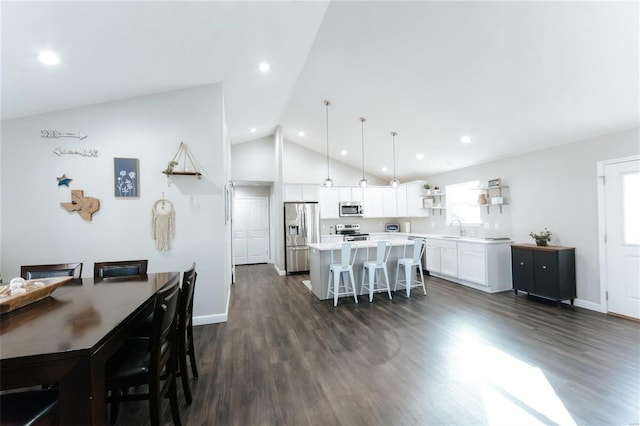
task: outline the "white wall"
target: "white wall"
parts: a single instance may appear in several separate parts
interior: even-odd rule
[[[149,258],[149,272],[184,271],[195,260],[199,276],[195,299],[194,314],[199,322],[214,322],[226,319],[230,271],[229,232],[224,220],[224,186],[227,181],[229,168],[228,139],[224,125],[222,85],[217,84],[45,114],[2,122],[1,214],[3,219],[1,232],[2,274],[5,280],[19,275],[20,264],[84,262],[83,277],[92,276],[94,261]],[[153,203],[163,195],[174,204],[176,212],[176,235],[171,241],[171,250],[163,253],[156,250],[151,234],[151,211]],[[139,158],[140,199],[115,199],[113,189],[113,157]],[[182,141],[186,142],[206,173],[201,180],[191,177],[174,177],[175,185],[168,187],[166,177],[162,172]],[[83,189],[85,194],[100,199],[101,207],[90,222],[62,208],[59,203],[70,201],[71,189]],[[55,156],[51,151],[56,147],[70,149],[85,147],[99,149],[98,158],[87,158],[74,155]],[[88,134],[84,142],[69,138],[47,139],[40,138],[40,131],[45,129]],[[69,188],[57,186],[56,177],[64,174],[73,179]]]
[[[511,236],[517,242],[534,242],[528,235],[530,231],[537,232],[546,227],[553,233],[551,244],[576,247],[576,257],[577,297],[586,307],[597,308],[588,304],[600,305],[599,259],[598,254],[597,181],[596,165],[598,161],[640,154],[640,128],[630,130],[581,141],[558,147],[428,177],[429,183],[444,188],[445,185],[479,179],[482,183],[494,178],[501,178],[505,184],[509,185],[510,205],[504,207],[504,215],[499,215],[496,207],[492,207],[491,214],[486,216],[486,208],[481,208],[483,221],[491,224],[492,230],[477,229],[478,234]],[[451,232],[444,224],[445,215],[412,220],[412,231],[430,233]],[[493,229],[497,222],[500,228]]]
[[[292,142],[285,140],[284,144],[283,159],[283,180],[287,183],[297,183],[320,184],[327,178],[327,165],[325,156]],[[334,185],[341,186],[357,186],[362,177],[362,170],[358,169],[332,159],[330,159],[330,177],[334,181]],[[365,176],[371,185],[386,185],[388,182],[376,176],[365,173]]]
[[[273,182],[275,179],[275,163],[271,161],[274,155],[274,140],[271,136],[231,146],[231,160],[232,166],[231,179],[235,181],[260,181]]]

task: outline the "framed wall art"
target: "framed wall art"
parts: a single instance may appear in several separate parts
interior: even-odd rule
[[[114,158],[114,194],[116,198],[139,198],[139,160],[130,158]]]

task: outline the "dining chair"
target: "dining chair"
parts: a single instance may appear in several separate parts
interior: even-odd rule
[[[387,290],[390,301],[392,299],[387,266],[387,262],[391,251],[392,245],[389,241],[381,241],[376,242],[376,256],[375,260],[371,260],[369,256],[371,247],[367,247],[367,251],[366,260],[363,264],[361,280],[361,294],[366,288],[369,293],[369,301],[372,302],[374,291]],[[369,275],[368,281],[365,279],[367,271]]]
[[[406,248],[409,247],[405,245],[402,258],[398,259],[396,271],[396,279],[394,289],[395,292],[399,285],[405,287],[407,297],[410,297],[410,289],[416,287],[422,287],[425,296],[427,294],[424,279],[422,265],[422,259],[425,248],[425,239],[418,238],[413,240],[413,253],[412,257],[407,257]],[[420,278],[420,282],[413,283],[413,268],[417,268]],[[405,276],[404,280],[400,280],[400,269],[404,270]]]
[[[37,265],[21,265],[21,277],[27,280],[54,277],[65,277],[70,276],[74,278],[69,283],[77,282],[81,279],[83,263],[65,263],[61,264]]]
[[[134,277],[145,278],[147,277],[147,270],[148,260],[143,260],[114,261],[108,262],[98,262],[94,263],[94,280],[107,280],[127,277],[128,278]]]
[[[192,396],[189,383],[189,377],[187,365],[187,359],[188,357],[194,379],[199,378],[196,364],[193,333],[193,321],[192,323],[194,293],[197,276],[194,263],[190,269],[184,272],[180,294],[180,298],[178,310],[177,344],[178,360],[176,373],[181,379],[184,394],[188,404],[192,403]]]
[[[111,424],[116,422],[120,402],[148,400],[149,404],[151,425],[155,426],[160,424],[160,403],[165,396],[169,397],[174,425],[181,425],[177,396],[176,377],[176,326],[179,298],[179,288],[177,284],[159,290],[156,295],[151,333],[149,338],[130,338],[121,347],[107,362],[106,369],[106,389],[108,393],[106,401],[111,404]],[[148,384],[147,392],[143,386],[142,392],[130,393],[131,388],[136,388]]]
[[[358,301],[356,287],[353,271],[353,265],[355,261],[358,249],[357,244],[350,242],[344,242],[334,246],[331,252],[331,264],[329,265],[328,286],[327,299],[333,292],[334,300],[334,306],[337,306],[338,296],[349,295],[353,295],[356,304]],[[334,252],[340,251],[341,257],[339,263],[334,262]],[[340,278],[342,277],[343,285],[340,285]],[[341,286],[344,290],[340,290]],[[333,285],[332,281],[333,276]]]
[[[10,392],[0,395],[0,424],[4,426],[31,425],[59,425],[58,389],[47,389],[45,390],[31,390]]]

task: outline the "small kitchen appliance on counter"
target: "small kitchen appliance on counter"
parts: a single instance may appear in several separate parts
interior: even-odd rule
[[[360,224],[336,224],[335,228],[337,235],[343,235],[344,241],[354,241],[369,240],[369,234],[364,233],[360,233]]]
[[[389,223],[385,224],[385,232],[400,232],[400,224],[396,223]]]

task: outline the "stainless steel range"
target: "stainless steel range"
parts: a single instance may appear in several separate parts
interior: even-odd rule
[[[360,232],[360,224],[336,224],[336,235],[343,235],[343,241],[354,241],[369,240],[369,234],[363,233]]]

